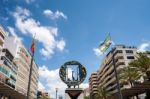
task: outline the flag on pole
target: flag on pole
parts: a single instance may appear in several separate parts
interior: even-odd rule
[[[104,42],[102,42],[99,46],[99,48],[100,52],[104,53],[109,47],[110,46],[112,42],[110,34],[105,38]]]
[[[30,49],[32,53],[31,63],[30,66],[29,78],[28,85],[27,95],[27,99],[31,99],[29,98],[30,94],[30,91],[31,87],[30,89],[31,83],[31,78],[33,69],[32,71],[33,66],[32,68],[34,58],[35,46],[35,37],[34,35]]]
[[[32,43],[30,49],[33,55],[35,51],[35,36],[32,41]]]

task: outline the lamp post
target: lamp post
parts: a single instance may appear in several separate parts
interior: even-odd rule
[[[119,80],[117,73],[116,64],[114,56],[115,56],[114,51],[112,54],[112,59],[114,70],[116,80],[118,92],[118,95],[119,99],[123,99],[123,97],[121,91]]]
[[[56,88],[56,99],[57,99],[57,96],[58,88]]]

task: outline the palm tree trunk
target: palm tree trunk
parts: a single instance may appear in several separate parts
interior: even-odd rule
[[[139,99],[138,94],[136,94],[136,99]]]
[[[133,81],[128,82],[130,83],[131,87],[133,87],[135,85],[131,82]],[[139,99],[138,95],[136,93],[136,99]]]
[[[150,99],[150,92],[149,88],[146,92],[146,98],[144,99]],[[146,73],[148,80],[149,82],[150,80],[150,71],[147,71]]]
[[[132,81],[129,81],[129,82],[131,86],[132,88],[133,86],[133,85]]]

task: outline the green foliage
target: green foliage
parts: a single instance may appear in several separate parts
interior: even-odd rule
[[[90,99],[90,96],[85,96],[84,99]]]
[[[50,99],[44,96],[41,96],[36,99]]]
[[[119,79],[121,83],[130,83],[131,86],[133,86],[133,82],[136,80],[140,79],[140,78],[142,75],[142,73],[135,68],[130,66],[125,66],[127,67],[124,67],[121,71],[119,75]]]
[[[97,97],[99,97],[95,99],[107,99],[108,96],[110,96],[109,92],[106,91],[105,88],[99,88],[98,91]]]
[[[150,75],[149,76],[150,68],[150,58],[144,53],[138,53],[137,58],[136,56],[137,59],[133,61],[129,64],[130,66],[135,68],[138,70],[136,71],[140,71],[142,74],[145,74],[142,76],[146,76],[144,77],[149,78]],[[150,80],[150,79],[149,79],[149,80]]]
[[[147,53],[138,53],[138,56],[136,57],[137,59],[130,63],[130,66],[137,68],[137,70],[143,73],[144,74],[144,78],[147,78],[148,81],[149,80],[150,82],[150,59],[147,55]],[[150,90],[147,90],[145,99],[150,99]],[[146,80],[146,79],[143,79],[145,80]]]

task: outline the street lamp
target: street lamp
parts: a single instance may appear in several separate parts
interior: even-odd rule
[[[58,88],[56,88],[56,99],[57,99],[57,96]]]

